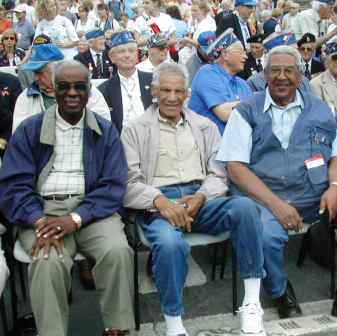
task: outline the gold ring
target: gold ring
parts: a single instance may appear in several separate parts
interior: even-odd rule
[[[64,229],[59,225],[57,227],[56,225],[56,229],[59,231],[62,231]]]

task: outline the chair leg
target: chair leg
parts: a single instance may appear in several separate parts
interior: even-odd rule
[[[212,265],[212,269],[211,280],[213,281],[215,280],[216,268],[217,262],[217,258],[218,244],[215,244],[213,247],[213,255],[212,260],[213,258]]]
[[[228,240],[226,241],[222,244],[223,255],[222,253],[222,260],[220,274],[220,278],[223,279],[224,279],[225,265],[227,261],[226,259],[227,255],[227,249],[229,241]]]
[[[304,261],[307,254],[307,247],[308,237],[307,233],[305,233],[302,238],[299,255],[298,258],[297,263],[297,267],[299,267],[303,266]]]
[[[138,271],[138,248],[139,247],[135,246],[134,251],[134,305],[135,323],[135,327],[136,331],[139,331],[140,329],[140,316],[139,297],[139,290]]]
[[[26,265],[20,262],[21,263],[18,263],[19,274],[20,282],[21,291],[24,299],[27,300],[27,296],[26,283],[25,279],[26,280],[24,267],[26,267]]]
[[[232,264],[232,309],[233,315],[236,315],[237,313],[238,308],[237,299],[237,260],[235,251],[232,242],[231,244]]]
[[[1,318],[3,323],[3,327],[4,335],[8,335],[9,331],[8,320],[7,321],[7,316],[5,308],[4,296],[2,296],[2,298],[0,300],[0,308]]]
[[[334,298],[335,294],[335,287],[336,267],[336,260],[335,256],[336,248],[335,226],[331,226],[329,231],[330,235],[331,243],[331,251],[332,255],[331,256],[331,262],[330,281],[330,294],[331,298]]]

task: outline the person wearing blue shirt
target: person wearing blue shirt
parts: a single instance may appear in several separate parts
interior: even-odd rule
[[[237,73],[243,70],[247,56],[241,43],[233,33],[232,29],[228,29],[213,42],[208,51],[209,56],[216,60],[214,64],[205,65],[197,73],[192,83],[192,94],[188,104],[189,108],[197,113],[210,119],[217,125],[221,135],[224,131],[225,125],[229,117],[232,110],[238,103],[246,100],[252,96],[252,91],[245,81],[237,76]]]

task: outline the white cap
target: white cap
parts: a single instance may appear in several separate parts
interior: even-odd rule
[[[16,6],[13,11],[16,12],[23,13],[21,12],[26,12],[27,10],[26,4],[20,4]]]

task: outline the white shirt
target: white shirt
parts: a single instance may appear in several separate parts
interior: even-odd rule
[[[143,72],[146,72],[153,73],[155,67],[152,63],[149,57],[147,59],[141,62],[136,65],[137,69]],[[171,62],[171,59],[168,52],[167,55],[167,56],[164,62]]]
[[[41,34],[45,34],[51,38],[53,43],[58,41],[67,42],[75,42],[79,40],[77,34],[73,25],[71,21],[63,16],[57,15],[52,21],[48,21],[44,19],[39,22],[36,28],[35,37]],[[76,48],[60,48],[64,55],[65,59],[72,59],[78,53]]]
[[[198,23],[197,22],[195,33],[194,31],[193,38],[196,42],[199,36],[202,32],[211,31],[216,31],[216,24],[214,19],[209,15],[208,14],[205,18]]]
[[[82,32],[82,36],[83,35],[87,32],[92,30],[96,28],[95,25],[95,21],[92,19],[88,17],[86,23],[82,24],[83,23],[79,20],[76,21],[75,25],[76,33],[80,35]]]
[[[123,115],[123,127],[130,121],[138,117],[144,113],[144,106],[141,99],[141,94],[138,73],[137,69],[131,76],[127,78],[122,75],[118,72],[120,79],[121,91],[122,95]]]
[[[80,120],[76,125],[72,125],[65,121],[59,114],[58,109],[56,111],[56,122],[55,137],[54,154],[55,156],[53,165],[50,172],[39,193],[43,196],[58,194],[85,194],[85,186],[83,162],[83,140],[84,122],[85,112]]]

